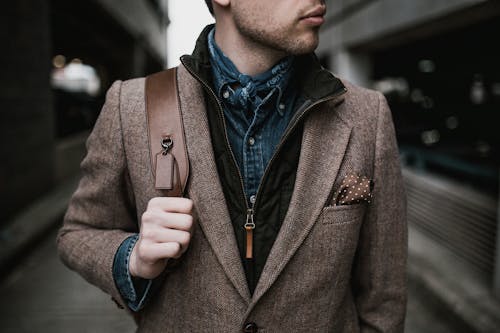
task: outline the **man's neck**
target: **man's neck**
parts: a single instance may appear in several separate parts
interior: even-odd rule
[[[284,58],[287,54],[283,52],[268,48],[241,35],[235,26],[231,26],[230,28],[217,24],[215,31],[215,40],[218,46],[224,53],[234,64],[240,73],[253,76],[263,73],[273,67],[280,59]]]

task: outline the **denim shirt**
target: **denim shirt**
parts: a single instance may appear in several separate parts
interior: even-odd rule
[[[294,57],[286,57],[269,70],[253,77],[240,73],[232,62],[220,49],[215,42],[213,28],[208,37],[208,46],[215,90],[222,103],[228,139],[243,180],[246,198],[251,205],[255,202],[255,196],[266,167],[272,157],[277,146],[294,113],[297,102],[297,91],[292,83]],[[124,240],[114,257],[113,270],[114,281],[121,295],[127,302],[128,307],[133,311],[139,311],[146,303],[152,294],[158,279],[149,280],[140,278],[132,278],[129,272],[128,264],[132,250],[138,238],[137,234]]]
[[[130,274],[128,266],[132,250],[136,243],[140,235],[136,234],[129,237],[123,241],[114,257],[113,270],[113,277],[116,285],[121,295],[127,302],[129,308],[134,311],[140,310],[144,305],[148,298],[149,291],[154,281],[140,278],[133,278]]]
[[[214,38],[215,28],[208,34],[208,44],[215,90],[222,103],[225,122],[228,139],[243,180],[245,194],[249,203],[253,205],[262,176],[294,113],[297,96],[297,91],[292,83],[294,57],[290,56],[283,59],[266,72],[254,76],[250,76],[240,73],[236,67],[217,45]]]

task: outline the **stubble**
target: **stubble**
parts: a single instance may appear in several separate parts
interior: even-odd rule
[[[298,27],[298,22],[293,21],[288,24],[273,21],[273,18],[263,14],[256,18],[246,11],[236,11],[233,16],[236,27],[241,35],[258,47],[271,49],[277,52],[283,53],[287,55],[297,55],[309,53],[314,51],[318,45],[319,37],[319,27],[313,27],[303,28]]]

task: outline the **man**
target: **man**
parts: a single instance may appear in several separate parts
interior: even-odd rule
[[[66,264],[113,297],[118,304],[135,314],[141,332],[403,332],[406,301],[406,226],[404,193],[392,120],[386,101],[380,93],[360,88],[339,79],[321,67],[313,53],[318,44],[318,31],[326,11],[324,0],[214,0],[207,3],[216,19],[215,27],[209,26],[202,32],[192,55],[182,57],[178,72],[179,96],[188,154],[191,167],[185,198],[167,198],[155,189],[149,157],[143,78],[114,83],[87,145],[88,153],[82,164],[83,178],[71,201],[58,240],[60,255]]]

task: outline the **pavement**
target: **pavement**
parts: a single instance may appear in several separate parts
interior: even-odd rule
[[[127,314],[113,303],[108,295],[88,283],[77,274],[64,266],[60,261],[57,254],[55,241],[56,231],[52,230],[22,263],[17,266],[0,284],[0,332],[5,333],[91,333],[105,332],[110,333],[131,333],[135,331],[135,323]]]
[[[428,305],[438,310],[452,322],[456,324],[458,332],[496,333],[500,332],[500,301],[493,296],[492,283],[488,278],[471,269],[469,265],[443,247],[438,243],[426,236],[410,224],[409,229],[409,261],[408,270],[409,280],[420,292],[420,297],[424,297]]]
[[[76,273],[66,268],[60,261],[57,255],[55,242],[56,230],[52,230],[43,240],[0,284],[0,325],[2,333],[36,333],[40,332],[63,333],[69,332],[76,333],[98,332],[113,333],[126,333],[135,331],[135,324],[125,311],[117,308],[108,295],[88,283]],[[422,293],[418,284],[410,280],[408,309],[405,333],[455,333],[462,332],[460,328],[441,311],[428,301],[426,295]]]
[[[8,273],[13,265],[28,251],[32,250],[33,244],[37,244],[39,239],[45,235],[56,224],[61,221],[66,210],[70,198],[77,186],[80,176],[74,175],[58,185],[51,191],[29,205],[7,223],[5,227],[0,228],[0,242],[2,246],[0,253],[0,277]]]

